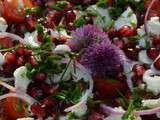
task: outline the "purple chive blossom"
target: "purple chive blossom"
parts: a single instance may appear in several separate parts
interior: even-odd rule
[[[99,28],[95,26],[89,24],[87,25],[86,25],[82,27],[77,29],[73,32],[72,33],[73,40],[69,41],[68,44],[74,52],[75,51],[79,51],[84,48],[87,48],[90,44],[102,41],[106,41],[107,44],[111,44],[111,43],[108,38],[108,35],[105,33]]]
[[[108,42],[103,41],[102,42],[93,44],[88,47],[85,52],[82,56],[80,62],[82,64],[91,71],[93,75],[97,75],[103,77],[107,76],[105,75],[114,76],[117,72],[117,65],[122,65],[124,64],[125,56],[122,50],[121,50],[117,47],[114,45],[106,43]]]

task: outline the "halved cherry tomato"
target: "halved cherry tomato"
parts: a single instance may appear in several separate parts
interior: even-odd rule
[[[6,37],[2,37],[4,38],[0,38],[0,46],[4,47],[5,48],[9,48],[13,47],[13,42],[10,38]]]
[[[8,114],[8,116],[10,119],[11,120],[16,120],[18,118],[28,117],[26,116],[28,115],[26,106],[27,104],[23,101],[18,98],[12,97],[8,97],[7,99],[6,97],[5,105],[5,109]]]
[[[114,98],[119,96],[119,92],[122,93],[127,89],[127,87],[126,83],[122,83],[117,81],[118,82],[113,82],[112,80],[106,79],[97,79],[93,80],[95,81],[95,89],[99,94],[101,98],[107,98],[109,97]]]
[[[0,12],[4,18],[8,20],[9,21],[19,22],[23,22],[25,18],[25,14],[24,9],[26,7],[33,7],[32,2],[29,0],[5,0],[2,2],[1,0],[0,7]]]

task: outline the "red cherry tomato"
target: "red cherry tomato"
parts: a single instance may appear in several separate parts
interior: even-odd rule
[[[124,92],[125,91],[127,87],[126,83],[118,83],[120,82],[116,83],[112,82],[111,80],[105,79],[101,79],[97,78],[99,79],[94,79],[95,81],[95,89],[99,94],[101,98],[105,98],[110,97],[114,98],[118,96],[119,96],[119,91],[122,92]]]
[[[5,102],[5,109],[8,114],[8,117],[12,119],[10,120],[17,120],[15,119],[20,118],[27,117],[28,112],[27,114],[27,108],[25,108],[25,102],[24,102],[18,98],[12,97],[8,97]]]
[[[8,21],[19,22],[23,22],[25,18],[25,14],[24,9],[26,7],[33,7],[32,2],[29,0],[5,0],[2,2],[1,0],[0,5],[0,12],[4,18],[8,20]]]

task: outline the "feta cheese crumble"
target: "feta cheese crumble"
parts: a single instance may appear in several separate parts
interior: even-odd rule
[[[0,17],[0,32],[5,32],[7,30],[8,26],[6,20],[2,17]]]
[[[158,17],[151,17],[151,18],[147,23],[148,32],[155,35],[159,36],[160,34],[160,19],[159,21],[160,18]]]
[[[114,26],[117,30],[124,26],[136,27],[137,25],[137,20],[136,16],[133,11],[129,6],[121,15],[115,22],[115,25]]]
[[[30,82],[31,81],[27,78],[26,74],[27,70],[28,69],[24,66],[17,68],[14,72],[13,74],[15,78],[15,88],[18,90],[23,90],[21,91],[26,92],[28,86]]]
[[[148,70],[144,73],[143,77],[143,81],[145,82],[147,86],[147,90],[151,92],[155,95],[158,95],[160,92],[160,76],[154,75],[155,74],[153,70],[152,72],[151,68],[150,70]]]

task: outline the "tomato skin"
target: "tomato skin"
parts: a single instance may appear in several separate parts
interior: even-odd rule
[[[12,97],[8,97],[7,99],[6,97],[5,104],[5,110],[8,114],[8,116],[10,119],[11,120],[17,120],[15,119],[20,118],[27,117],[27,113],[25,109],[24,108],[25,103],[22,101],[22,109],[19,111],[18,112],[15,108],[16,105],[19,105],[20,101],[20,99],[18,98]]]
[[[99,94],[101,98],[114,98],[119,96],[119,92],[117,91],[121,91],[123,93],[127,87],[126,83],[113,83],[111,80],[107,79],[101,79],[97,78],[99,79],[94,79],[95,85],[95,89]]]
[[[32,2],[30,0],[5,0],[2,2],[1,0],[0,7],[0,15],[1,13],[3,17],[9,21],[14,22],[24,22],[25,18],[25,14],[24,9],[21,9],[21,11],[18,10],[20,6],[20,5],[19,1],[23,1],[22,2],[24,6],[24,8],[27,7],[33,7]]]

